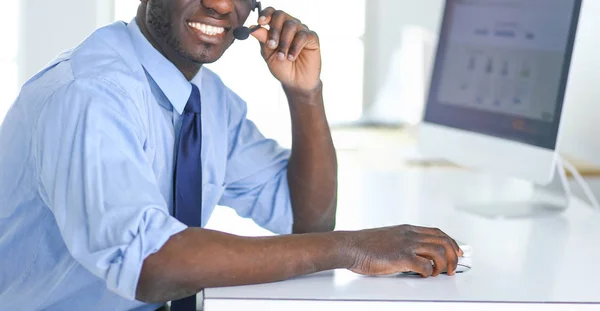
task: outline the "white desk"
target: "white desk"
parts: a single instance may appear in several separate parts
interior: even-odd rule
[[[550,218],[511,220],[491,220],[456,210],[454,203],[466,198],[489,196],[494,187],[486,177],[459,170],[409,170],[405,172],[365,172],[358,170],[344,170],[340,176],[338,212],[338,229],[343,230],[368,228],[408,223],[435,226],[473,247],[473,270],[454,277],[442,276],[426,279],[418,277],[369,277],[359,276],[345,270],[328,271],[283,282],[262,285],[205,290],[205,310],[342,310],[399,310],[402,306],[409,310],[488,310],[492,309],[553,310],[600,310],[600,213],[595,213],[582,202],[575,199],[565,214]]]

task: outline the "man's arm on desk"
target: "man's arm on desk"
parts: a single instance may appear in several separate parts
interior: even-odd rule
[[[148,257],[144,262],[136,293],[136,299],[147,302],[162,302],[174,300],[194,294],[205,288],[257,284],[284,280],[294,277],[327,270],[345,268],[361,274],[372,275],[385,275],[401,272],[414,271],[426,277],[438,275],[444,270],[454,272],[461,252],[455,241],[437,229],[408,226],[393,227],[352,232],[336,232],[254,238],[241,237],[219,232],[196,228],[189,228],[171,237],[158,252]],[[435,261],[433,267],[430,260]]]

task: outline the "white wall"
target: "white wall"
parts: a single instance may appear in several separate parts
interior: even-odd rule
[[[5,1],[2,6],[2,18],[0,18],[0,29],[3,30],[2,45],[0,52],[0,125],[7,111],[17,95],[17,67],[16,60],[18,53],[18,31],[19,25],[18,21],[19,9],[19,1]]]
[[[97,28],[110,22],[113,14],[112,1],[102,0],[21,0],[19,36],[18,79],[20,85],[41,69],[58,54],[67,49],[74,47],[84,39]]]
[[[563,111],[563,120],[559,144],[559,149],[562,153],[573,157],[579,160],[584,160],[600,166],[600,107],[600,40],[598,36],[600,8],[600,1],[594,0],[586,0],[583,5],[575,44],[575,48],[571,66],[569,81]]]
[[[419,47],[410,46],[416,41],[407,37],[407,33],[416,33],[412,29],[420,29],[429,32],[431,36],[424,34],[426,40],[438,33],[441,22],[444,0],[369,0],[366,11],[365,60],[365,88],[364,93],[365,113],[368,118],[384,120],[390,122],[403,121],[407,106],[420,104],[412,102],[401,102],[399,92],[403,87],[397,73],[404,69],[402,68],[403,61],[397,58],[401,55],[411,54],[410,49]],[[391,94],[386,98],[382,98],[382,94]]]

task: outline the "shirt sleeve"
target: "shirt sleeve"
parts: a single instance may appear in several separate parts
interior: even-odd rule
[[[290,155],[290,151],[279,146],[275,141],[264,137],[253,122],[247,119],[247,107],[244,101],[230,90],[229,103],[229,150],[225,180],[226,188],[219,204],[231,207],[242,217],[252,219],[260,226],[275,233],[282,234],[288,234],[292,232],[293,216],[287,177],[287,166]]]
[[[144,259],[151,254],[157,252],[171,236],[187,228],[169,215],[167,205],[158,188],[156,179],[143,151],[144,134],[140,115],[130,98],[114,84],[100,78],[77,80],[57,90],[47,101],[42,109],[33,137],[37,167],[40,183],[40,193],[53,213],[65,244],[75,260],[92,273],[106,282],[107,288],[127,299],[134,300],[139,276]]]

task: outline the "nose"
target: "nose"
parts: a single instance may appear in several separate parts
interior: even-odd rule
[[[218,13],[218,14],[225,15],[231,13],[234,9],[234,5],[232,0],[202,0],[202,5],[206,8],[211,9]]]

